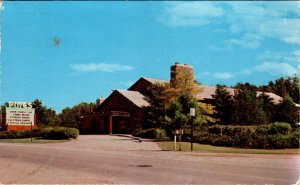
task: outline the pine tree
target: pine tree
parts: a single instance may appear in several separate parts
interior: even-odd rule
[[[290,123],[293,126],[295,126],[296,123],[299,122],[299,117],[297,114],[297,109],[294,102],[291,97],[289,97],[288,95],[284,97],[282,102],[278,105],[277,111],[276,118],[277,121]]]
[[[222,124],[231,124],[232,110],[232,97],[228,91],[226,90],[226,86],[222,85],[217,85],[216,91],[214,96],[213,96],[215,100],[215,111],[216,111],[214,116],[220,119],[219,123]]]

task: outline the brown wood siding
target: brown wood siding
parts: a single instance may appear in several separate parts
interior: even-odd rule
[[[144,95],[147,95],[147,91],[148,87],[152,86],[150,85],[152,84],[148,81],[142,78],[140,79],[132,86],[127,90],[136,91],[137,91]]]
[[[144,114],[143,109],[137,106],[130,101],[125,97],[116,91],[114,91],[101,105],[97,110],[97,115],[93,116],[87,115],[82,117],[83,129],[85,134],[93,134],[97,133],[108,134],[109,132],[109,117],[112,111],[119,111],[131,113],[129,117],[113,116],[113,134],[119,133],[130,134],[135,130],[140,128],[142,122],[144,118]],[[93,126],[93,122],[98,124]]]

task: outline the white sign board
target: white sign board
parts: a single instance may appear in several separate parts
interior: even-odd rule
[[[195,108],[190,108],[190,116],[195,116]]]
[[[31,108],[16,108],[6,107],[6,125],[14,125],[27,126],[34,125],[34,119],[35,109]]]

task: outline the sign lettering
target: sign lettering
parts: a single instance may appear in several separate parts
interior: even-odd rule
[[[35,110],[31,108],[16,108],[6,107],[6,125],[25,125],[27,126],[34,125],[34,118]]]

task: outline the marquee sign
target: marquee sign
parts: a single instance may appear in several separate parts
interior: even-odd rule
[[[111,111],[112,116],[125,117],[130,117],[130,113],[129,112],[117,111]]]
[[[12,125],[23,126],[27,126],[34,125],[34,119],[35,109],[31,108],[22,108],[6,107],[6,125]]]
[[[14,108],[12,107],[17,108],[32,108],[32,102],[8,102],[8,107]]]

